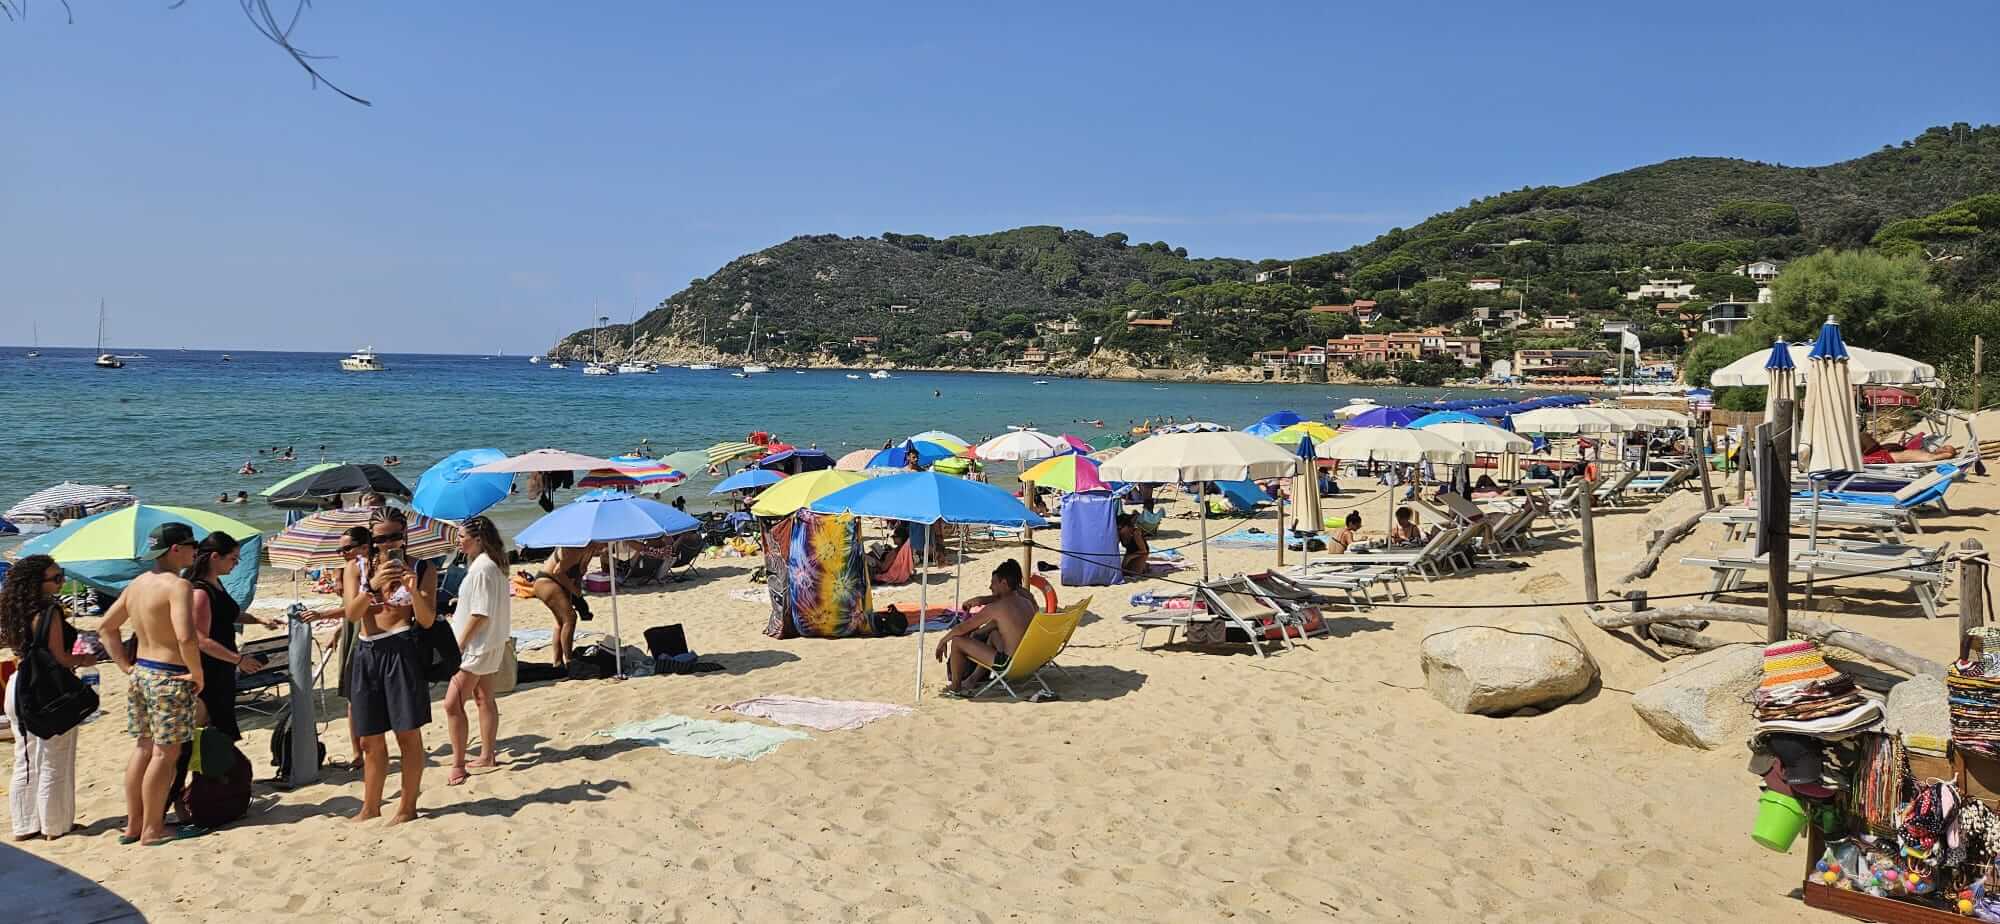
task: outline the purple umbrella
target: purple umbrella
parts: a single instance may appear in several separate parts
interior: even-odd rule
[[[1379,407],[1356,416],[1345,425],[1349,427],[1407,427],[1414,418],[1402,407]]]

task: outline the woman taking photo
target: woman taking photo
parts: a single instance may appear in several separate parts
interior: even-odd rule
[[[389,761],[386,736],[393,731],[399,747],[402,778],[398,809],[388,822],[391,826],[415,819],[425,759],[421,728],[431,720],[428,686],[422,657],[413,630],[434,625],[437,571],[407,557],[404,547],[406,524],[402,511],[385,507],[371,523],[372,556],[343,571],[343,596],[346,618],[357,623],[358,641],[348,672],[351,727],[361,742],[364,765],[364,802],[353,820],[364,821],[380,817]]]
[[[17,841],[39,836],[52,840],[71,831],[75,817],[75,769],[78,727],[48,740],[33,736],[21,725],[14,705],[18,675],[8,680],[4,692],[4,709],[15,740],[9,796],[13,838]],[[47,555],[30,555],[14,563],[0,588],[0,644],[24,660],[35,645],[45,646],[67,671],[90,666],[95,658],[70,655],[78,635],[55,597],[65,578],[62,569]],[[36,632],[36,623],[47,617],[46,632]]]
[[[466,520],[462,527],[459,549],[471,563],[461,584],[451,624],[461,653],[460,669],[451,679],[444,701],[452,752],[452,765],[446,785],[456,786],[467,780],[469,767],[482,769],[496,767],[498,712],[493,690],[494,675],[500,670],[511,628],[511,589],[503,564],[506,560],[505,546],[494,524],[482,515]],[[478,707],[482,755],[468,764],[468,721],[464,704],[470,698]]]

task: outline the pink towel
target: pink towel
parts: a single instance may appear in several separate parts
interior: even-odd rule
[[[853,730],[880,719],[911,714],[912,710],[906,706],[865,701],[842,701],[817,698],[768,695],[733,703],[710,706],[710,711],[728,710],[742,715],[769,719],[783,724],[802,726],[823,730]]]

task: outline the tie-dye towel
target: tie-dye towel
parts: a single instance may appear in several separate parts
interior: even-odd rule
[[[791,537],[788,574],[789,609],[794,629],[799,636],[822,638],[864,637],[870,634],[871,597],[857,516],[847,514],[825,515],[802,511],[797,514]]]

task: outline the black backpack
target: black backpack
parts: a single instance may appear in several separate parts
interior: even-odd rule
[[[277,769],[277,782],[288,785],[292,777],[292,710],[287,703],[280,707],[276,714],[270,742],[271,763]],[[326,749],[324,744],[318,741],[315,733],[318,761],[317,766],[323,766],[326,758]]]
[[[15,686],[15,714],[23,730],[37,738],[53,739],[75,728],[99,709],[98,692],[58,661],[46,643],[57,608],[52,605],[33,624],[32,634],[21,661]]]
[[[870,614],[871,633],[876,637],[899,637],[905,635],[909,625],[908,618],[892,605],[889,609]]]

